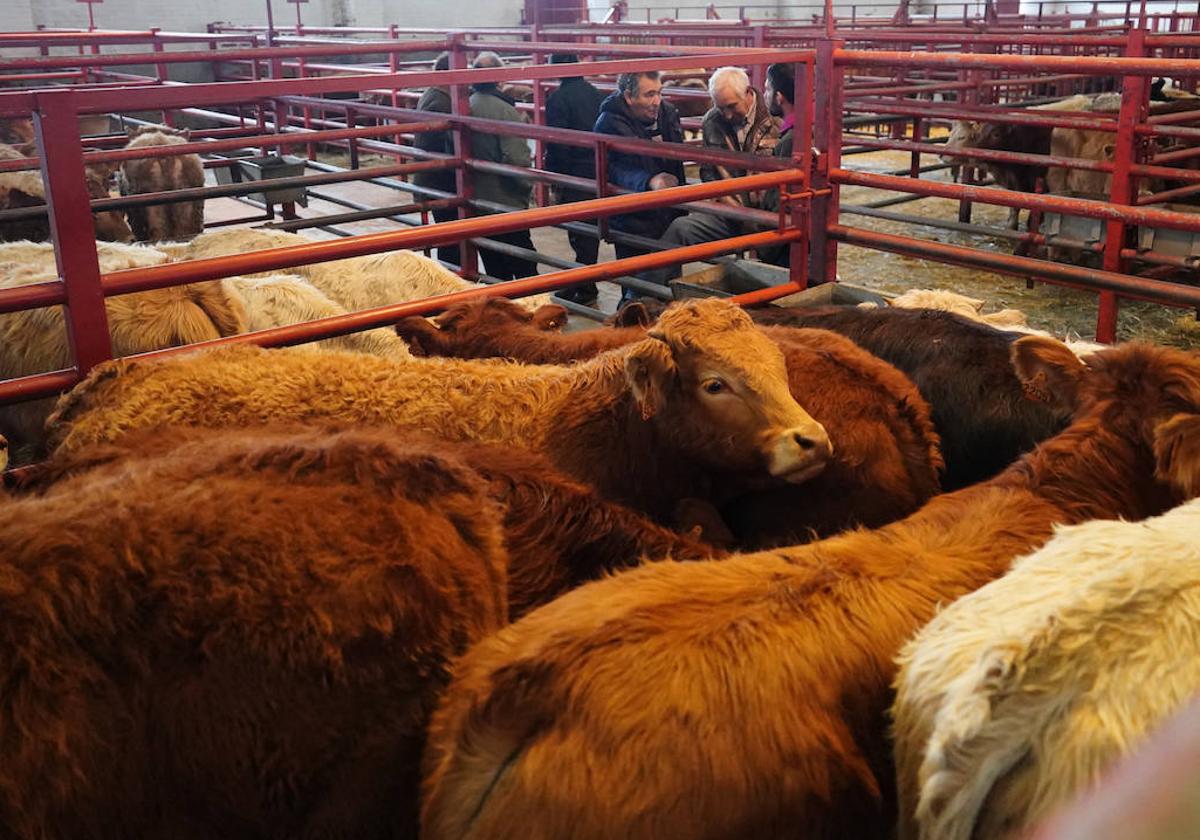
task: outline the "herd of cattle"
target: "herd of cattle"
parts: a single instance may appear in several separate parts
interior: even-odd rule
[[[86,165],[85,172],[88,194],[93,199],[110,197],[110,182],[115,175],[122,196],[201,187],[205,186],[203,167],[198,155],[186,154],[159,158],[134,158],[117,165],[105,163]],[[161,241],[192,236],[203,231],[204,201],[200,200],[128,208],[124,211],[105,211],[94,213],[95,238],[110,242]],[[0,173],[0,211],[46,205],[45,188],[39,169]],[[31,119],[0,119],[0,160],[16,160],[38,156]],[[178,131],[162,125],[148,125],[129,130],[126,149],[185,144],[189,138],[188,130]],[[44,216],[6,222],[0,226],[0,241],[47,241],[50,237],[49,218]]]
[[[945,145],[948,150],[942,160],[960,167],[968,159],[954,154],[952,150],[973,149],[1024,153],[1111,163],[1115,156],[1115,137],[1112,132],[1007,122],[955,121]],[[1112,173],[1098,170],[980,160],[975,163],[1001,188],[1033,194],[1041,180],[1048,193],[1108,201],[1111,190]],[[1045,111],[1102,114],[1114,119],[1121,107],[1121,94],[1101,93],[1091,95],[1079,94],[1065,99],[1031,107],[1028,111]],[[1148,114],[1153,117],[1184,111],[1200,111],[1200,96],[1173,89],[1159,81],[1155,83]],[[1177,160],[1157,164],[1196,169],[1200,156],[1188,155],[1186,150],[1196,145],[1174,137],[1156,137],[1147,146],[1152,155],[1179,155]],[[1138,193],[1142,195],[1184,188],[1196,182],[1166,178],[1146,178],[1138,180]],[[1181,197],[1167,208],[1184,212],[1196,212],[1197,193]],[[1010,208],[1008,227],[1015,230],[1019,227],[1019,208]],[[1051,248],[1050,258],[1080,261],[1076,253],[1066,254]]]
[[[0,425],[20,455],[49,458],[0,500],[0,835],[17,838],[244,837],[606,838],[885,837],[1004,838],[1025,832],[1083,791],[1200,690],[1200,547],[1200,357],[1140,342],[1096,351],[926,308],[740,308],[712,298],[656,309],[635,302],[604,328],[563,333],[564,312],[552,303],[491,298],[309,347],[269,350],[246,346],[102,364],[54,405],[4,407]],[[397,252],[109,299],[115,350],[126,354],[463,288],[465,282],[416,254]],[[66,366],[63,319],[58,308],[0,315],[0,378]],[[106,270],[296,243],[294,234],[225,229],[176,245],[97,244]],[[0,244],[0,273],[28,282],[54,273],[48,244]]]

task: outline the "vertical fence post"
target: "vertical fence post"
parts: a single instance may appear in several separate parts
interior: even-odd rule
[[[827,235],[828,227],[839,222],[839,185],[830,182],[829,175],[831,170],[840,166],[840,155],[842,140],[842,68],[834,63],[835,52],[843,47],[844,41],[820,37],[816,42],[816,54],[814,71],[811,75],[811,102],[814,110],[812,140],[817,155],[810,182],[812,190],[829,190],[829,194],[814,197],[810,214],[809,277],[815,283],[835,281],[837,273],[837,242]]]
[[[94,227],[78,131],[78,112],[72,90],[38,92],[34,119],[51,231],[55,247],[57,270],[66,287],[66,318],[69,343],[76,367],[82,377],[99,362],[113,358],[94,234]]]
[[[814,82],[813,64],[809,61],[796,62],[794,69],[795,92],[792,157],[792,165],[801,171],[801,180],[795,184],[781,185],[780,191],[796,192],[795,187],[807,192],[812,186],[815,106],[813,94]],[[815,275],[820,283],[823,277],[813,274],[810,257],[815,249],[823,248],[824,240],[814,229],[815,208],[811,197],[791,201],[791,221],[793,226],[806,232],[806,237],[789,243],[789,280],[806,289]]]
[[[1121,107],[1118,118],[1110,197],[1112,204],[1132,205],[1136,199],[1135,180],[1131,175],[1131,168],[1138,157],[1138,138],[1135,131],[1137,124],[1144,121],[1147,115],[1147,94],[1146,76],[1128,75],[1123,78]],[[1120,273],[1123,269],[1121,255],[1127,227],[1123,221],[1115,220],[1106,222],[1106,236],[1102,268],[1107,271]],[[1115,341],[1118,311],[1118,298],[1112,291],[1101,291],[1097,320],[1097,341],[1111,343]],[[1125,54],[1131,57],[1144,57],[1146,30],[1138,28],[1130,31]]]
[[[459,219],[472,215],[470,202],[474,197],[471,173],[465,163],[471,156],[470,131],[460,123],[454,126],[453,132],[455,156],[462,161],[456,171],[456,183],[458,196],[464,201],[459,207]],[[478,275],[478,257],[476,248],[470,240],[464,239],[460,244],[460,268],[462,276],[472,279]],[[468,69],[467,52],[462,33],[451,33],[449,69],[460,70]],[[462,84],[450,85],[451,101],[451,114],[458,116],[470,116],[469,86]]]

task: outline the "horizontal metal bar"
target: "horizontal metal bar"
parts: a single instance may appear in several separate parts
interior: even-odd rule
[[[110,111],[173,108],[251,101],[259,98],[363,90],[380,87],[425,87],[431,85],[471,85],[481,82],[529,79],[558,79],[563,71],[559,65],[544,65],[444,71],[405,71],[382,76],[362,74],[239,82],[201,83],[130,90],[92,91],[77,101],[79,113],[105,113]],[[716,67],[728,63],[732,57],[728,51],[715,53],[711,47],[694,52],[685,49],[657,47],[658,57],[593,62],[588,72],[599,74],[647,71],[651,69],[679,69],[703,65]],[[812,62],[813,52],[803,50],[758,50],[741,51],[736,57],[742,63],[771,63],[777,61]],[[30,112],[36,105],[37,93],[0,93],[0,115],[17,111]],[[405,50],[439,49],[445,46],[440,41],[424,45],[403,44]],[[141,63],[154,63],[159,56],[180,54],[154,53]],[[214,54],[206,51],[194,60],[213,61]]]
[[[602,280],[727,253],[790,243],[803,237],[803,233],[795,228],[784,231],[768,231],[642,255],[461,291],[318,320],[305,324],[277,328],[142,354],[131,358],[161,357],[211,347],[236,344],[252,344],[269,347],[290,345],[390,325],[403,317],[435,314],[454,304],[486,297],[504,296],[512,298],[552,291],[583,282]]]
[[[122,294],[166,285],[174,285],[384,252],[397,249],[446,244],[464,239],[544,226],[579,217],[607,216],[673,205],[688,201],[779,186],[793,179],[785,172],[755,174],[746,177],[592,200],[546,208],[534,208],[501,214],[450,221],[426,228],[362,235],[338,242],[320,242],[277,249],[111,273],[103,278],[106,294]]]
[[[830,225],[829,235],[837,241],[852,245],[920,257],[956,265],[985,269],[993,272],[1076,284],[1098,291],[1108,291],[1136,296],[1159,303],[1177,306],[1200,306],[1200,288],[1076,266],[915,239],[840,225]]]
[[[247,147],[277,147],[348,139],[399,135],[416,132],[446,130],[450,124],[445,119],[407,125],[397,124],[317,131],[288,127],[284,132],[235,137],[221,140],[208,140],[176,144],[92,152],[85,152],[83,156],[85,164],[172,157],[188,154],[211,154],[216,152],[237,150]],[[40,158],[31,157],[0,161],[0,172],[34,169],[40,165]]]
[[[989,187],[979,187],[875,174],[835,168],[830,174],[830,180],[835,183],[976,202],[1002,206],[1034,209],[1149,226],[1200,232],[1200,215],[1113,204],[1099,201],[1049,194],[1025,193]]]
[[[1100,75],[1176,76],[1185,75],[1200,75],[1200,59],[1164,59],[1132,57],[1088,57],[1084,56],[1026,55],[876,51],[855,51],[839,49],[834,51],[834,65],[849,66],[925,68],[951,67],[957,69],[1023,70],[1037,69],[1049,72],[1070,72]]]
[[[455,161],[422,161],[350,171],[344,174],[303,175],[285,178],[245,181],[238,183],[140,194],[103,199],[95,199],[90,202],[93,213],[134,207],[176,203],[210,198],[243,196],[286,189],[360,180],[365,174],[380,177],[443,169],[454,166]],[[45,204],[0,211],[0,223],[48,215]]]

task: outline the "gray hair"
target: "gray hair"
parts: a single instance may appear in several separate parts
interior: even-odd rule
[[[732,86],[737,96],[744,97],[751,86],[748,74],[742,68],[731,66],[723,66],[714,71],[709,79],[708,88],[710,95],[715,104],[718,91],[726,85]]]
[[[638,90],[639,80],[644,77],[654,80],[658,80],[660,76],[659,71],[653,70],[651,71],[624,73],[619,74],[617,81],[618,90],[623,94],[636,95]]]
[[[485,51],[479,53],[472,64],[472,69],[491,68],[496,68],[504,66],[503,60],[495,51]]]

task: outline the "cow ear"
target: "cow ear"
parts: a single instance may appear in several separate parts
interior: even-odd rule
[[[467,311],[467,307],[461,304],[453,306],[444,312],[432,319],[439,329],[447,329],[452,330],[466,317]]]
[[[1028,398],[1070,411],[1076,407],[1078,385],[1087,368],[1065,344],[1054,339],[1037,336],[1026,336],[1014,342],[1010,351],[1012,364]]]
[[[612,323],[613,327],[631,327],[648,326],[653,323],[653,319],[644,304],[635,300],[624,304],[613,316]]]
[[[1156,477],[1176,487],[1189,498],[1200,496],[1200,414],[1179,413],[1155,425],[1153,447],[1156,460]]]
[[[674,361],[669,348],[660,340],[647,340],[636,345],[626,358],[625,365],[626,377],[643,421],[649,420],[662,409],[670,380],[675,371]]]
[[[558,331],[567,324],[568,314],[566,308],[556,304],[544,304],[532,313],[532,324],[541,331]]]

